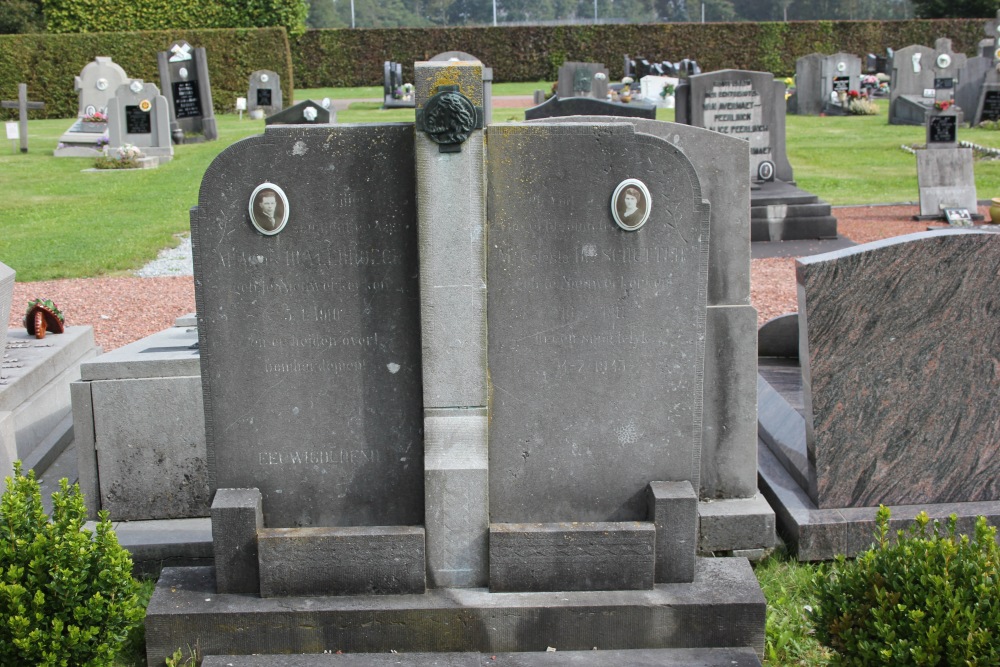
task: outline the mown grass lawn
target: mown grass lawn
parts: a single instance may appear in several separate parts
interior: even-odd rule
[[[155,257],[159,250],[177,244],[176,235],[189,230],[189,209],[196,204],[202,175],[215,156],[235,141],[263,132],[264,122],[225,114],[218,117],[219,141],[175,146],[175,160],[154,170],[92,172],[87,158],[53,158],[52,153],[70,120],[34,120],[29,123],[29,153],[22,154],[0,145],[0,260],[15,268],[19,282],[121,274],[138,268]],[[925,140],[922,127],[891,126],[886,123],[886,102],[881,101],[881,115],[866,117],[787,117],[787,153],[799,185],[836,205],[912,201],[917,199],[915,157],[899,148],[901,144],[919,144]],[[338,123],[413,121],[414,110],[383,110],[376,101],[361,101],[338,113]],[[1000,195],[1000,160],[978,161],[975,168],[978,197],[985,199]],[[323,89],[297,91],[296,98],[378,99],[381,88]],[[1000,131],[961,129],[959,138],[1000,149]],[[498,84],[493,95],[530,95],[533,90],[547,87],[544,81],[519,84]],[[494,122],[523,121],[524,108],[494,108]],[[673,110],[659,109],[659,120],[673,120]]]

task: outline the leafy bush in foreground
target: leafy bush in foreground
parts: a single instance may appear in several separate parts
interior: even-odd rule
[[[842,557],[818,571],[815,581],[820,602],[813,615],[818,639],[835,651],[834,665],[1000,665],[1000,581],[997,570],[1000,553],[996,543],[996,528],[989,526],[983,516],[977,519],[973,537],[956,534],[957,519],[953,514],[944,527],[934,520],[930,531],[928,514],[921,512],[908,530],[899,530],[894,541],[889,536],[889,509],[883,506],[877,512],[877,544],[851,562]]]
[[[137,598],[137,585],[131,575],[131,557],[119,544],[105,512],[97,525],[96,534],[84,529],[86,511],[78,485],[70,487],[66,479],[61,480],[61,491],[53,494],[53,514],[51,523],[43,510],[39,486],[32,471],[26,477],[21,474],[21,463],[16,462],[13,476],[6,479],[7,489],[0,500],[0,665],[97,666],[109,665],[125,640],[131,627],[142,619],[143,609]]]

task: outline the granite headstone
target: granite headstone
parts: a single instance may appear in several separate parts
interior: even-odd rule
[[[414,108],[415,104],[414,98],[411,94],[408,98],[402,91],[403,82],[402,67],[401,63],[390,61],[385,61],[383,68],[383,108]]]
[[[120,86],[131,81],[123,69],[109,58],[100,56],[84,67],[79,76],[75,77],[75,88],[79,95],[77,120],[60,138],[60,142],[53,154],[58,157],[94,157],[99,154],[98,143],[107,129],[107,123],[83,123],[80,119],[99,113],[107,114],[109,103]]]
[[[304,100],[265,118],[265,125],[287,125],[292,124],[327,125],[335,122],[336,113],[322,103],[314,100]]]
[[[975,213],[977,205],[973,152],[971,148],[959,147],[947,140],[955,138],[954,132],[958,122],[954,115],[934,114],[928,126],[928,149],[916,151],[920,216],[941,217],[943,208],[963,208]],[[933,138],[942,139],[940,147],[936,147]]]
[[[270,70],[257,70],[250,75],[247,99],[248,111],[252,112],[257,109],[262,109],[266,117],[279,112],[284,108],[279,74]]]
[[[628,103],[614,102],[586,97],[573,97],[565,98],[557,96],[553,96],[538,105],[525,110],[525,120],[534,120],[559,117],[592,115],[612,116],[649,119],[654,121],[656,117],[656,105],[644,102],[634,102]]]
[[[154,84],[135,79],[131,83],[120,86],[110,104],[108,113],[109,151],[128,143],[140,148],[144,156],[157,158],[160,162],[169,161],[173,155],[173,148],[169,125],[169,112],[166,99]]]
[[[790,110],[794,106],[794,112],[800,115],[843,114],[847,112],[848,94],[849,90],[857,90],[860,84],[861,60],[853,54],[841,53],[826,55],[816,53],[799,58],[796,62],[796,90],[794,96],[794,104],[790,104]]]
[[[492,407],[489,435],[491,521],[503,523],[626,521],[646,518],[646,487],[650,481],[690,481],[698,489],[708,258],[709,206],[703,199],[697,174],[685,154],[661,139],[636,133],[630,125],[584,126],[568,124],[499,125],[491,127],[488,204],[488,336]],[[640,222],[619,210],[631,187],[636,193]],[[568,192],[566,182],[579,185]]]
[[[603,63],[565,62],[559,67],[556,94],[559,98],[579,97],[588,97],[600,100],[605,100],[608,93],[608,70]]]
[[[1000,10],[998,10],[996,18],[988,22],[984,27],[984,31],[987,37],[980,45],[984,45],[985,72],[980,82],[980,91],[974,107],[970,107],[967,111],[972,117],[971,123],[975,126],[984,121],[993,121],[1000,120]]]
[[[268,127],[263,135],[241,141],[223,152],[207,170],[191,220],[210,481],[211,488],[260,489],[267,528],[414,525],[423,523],[423,461],[420,341],[412,125],[391,124],[374,126]],[[391,188],[373,187],[371,173],[395,185]],[[268,199],[276,223],[269,225],[264,215]],[[381,146],[379,151],[357,151],[357,146]]]
[[[1000,499],[1000,424],[990,403],[1000,387],[995,367],[1000,338],[993,285],[1000,270],[1000,236],[986,233],[952,231],[919,233],[797,261],[803,383],[809,458],[816,470],[809,491],[818,508],[870,507],[882,504],[916,504]]]
[[[478,57],[463,51],[448,51],[437,54],[429,59],[428,62],[470,62],[482,64],[483,88],[483,97],[484,121],[487,125],[492,122],[492,93],[493,71],[493,67],[487,67]]]
[[[168,103],[171,131],[175,142],[195,142],[216,139],[218,135],[214,113],[206,50],[202,47],[193,47],[185,40],[173,42],[168,51],[157,53],[160,81],[160,88]]]

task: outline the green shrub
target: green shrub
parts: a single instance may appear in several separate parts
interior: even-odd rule
[[[922,511],[908,530],[899,530],[893,540],[889,532],[889,509],[882,506],[877,515],[876,545],[850,562],[842,556],[819,571],[815,580],[819,602],[814,614],[817,638],[836,652],[835,665],[1000,665],[1000,579],[997,571],[1000,555],[996,542],[996,528],[989,526],[983,516],[977,519],[973,536],[956,534],[957,519],[953,514],[944,527],[936,520],[928,531],[929,517]]]
[[[32,471],[26,477],[21,474],[21,463],[16,462],[13,476],[6,479],[7,489],[0,500],[0,665],[76,666],[96,667],[110,664],[126,639],[131,628],[142,619],[143,609],[137,597],[138,586],[131,575],[131,557],[119,544],[106,514],[102,514],[95,533],[84,529],[86,511],[78,485],[70,486],[64,478],[61,482],[61,491],[53,494],[53,513],[51,523],[43,511],[39,486]]]

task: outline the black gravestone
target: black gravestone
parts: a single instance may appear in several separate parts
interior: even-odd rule
[[[943,78],[934,78],[934,86],[935,90],[950,89],[954,88],[954,79],[950,77]]]
[[[256,104],[259,106],[271,106],[272,102],[272,90],[269,88],[259,88],[256,92],[256,97],[257,99]]]
[[[701,412],[706,306],[709,211],[691,162],[674,146],[622,124],[587,126],[535,124],[496,126],[490,137],[488,220],[488,349],[492,408],[489,426],[490,516],[493,523],[645,520],[647,485],[651,481],[698,480],[700,473]],[[650,199],[638,202],[649,217],[637,231],[624,231],[613,218],[611,201],[629,178],[641,180],[649,189]]]
[[[980,122],[986,120],[995,121],[1000,120],[1000,90],[987,90],[984,92],[983,107]]]
[[[955,143],[957,140],[957,117],[953,115],[945,116],[931,116],[929,120],[929,126],[928,141],[934,143]]]
[[[403,123],[365,126],[269,126],[264,135],[245,139],[219,155],[206,172],[191,218],[210,484],[213,488],[259,488],[267,527],[416,525],[423,523],[423,429],[413,125]],[[288,220],[282,231],[270,237],[255,230],[247,207],[256,188],[267,181],[284,190]],[[372,186],[371,173],[394,184],[389,190]],[[378,151],[358,151],[357,146],[380,146]]]
[[[175,117],[179,119],[185,118],[200,117],[202,112],[197,80],[190,80],[186,81],[172,82]]]
[[[147,111],[143,111],[139,106],[133,105],[126,105],[125,112],[126,134],[152,134],[151,114]]]

